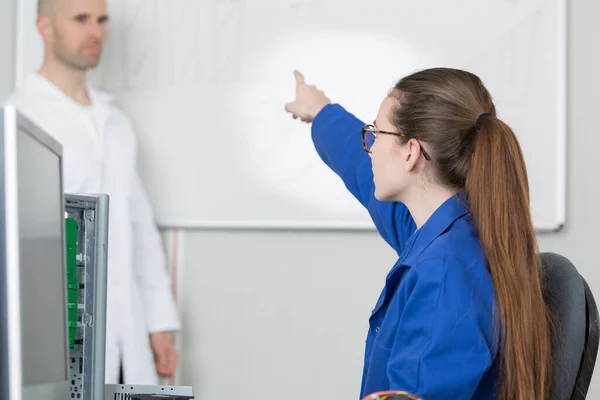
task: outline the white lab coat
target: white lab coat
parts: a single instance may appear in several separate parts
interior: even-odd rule
[[[89,89],[92,107],[85,107],[72,100],[49,81],[35,72],[27,78],[22,87],[7,100],[26,116],[59,141],[63,147],[64,188],[67,193],[109,193],[109,222],[106,357],[106,383],[117,383],[121,359],[125,383],[140,384],[159,384],[149,343],[149,332],[178,330],[180,325],[165,264],[165,259],[159,234],[154,222],[150,204],[137,172],[136,163],[136,139],[130,122],[108,94]]]

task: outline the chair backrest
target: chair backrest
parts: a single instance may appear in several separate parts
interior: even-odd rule
[[[578,272],[574,265],[566,257],[553,253],[541,253],[542,273],[542,287],[545,300],[553,317],[553,378],[551,396],[551,400],[574,400],[585,399],[589,387],[598,349],[600,326],[596,304],[593,296],[585,280]]]

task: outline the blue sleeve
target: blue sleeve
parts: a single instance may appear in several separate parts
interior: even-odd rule
[[[313,120],[312,129],[312,136],[315,147],[320,157],[343,181],[347,188],[362,205],[366,207],[376,227],[383,238],[400,254],[407,240],[415,232],[416,226],[408,210],[404,204],[395,202],[381,202],[374,198],[374,184],[370,156],[363,150],[361,131],[364,124],[338,104],[330,104],[321,110]]]
[[[403,279],[407,279],[406,292],[400,293],[405,301],[405,307],[399,321],[387,368],[387,372],[391,390],[404,390],[418,395],[425,399],[472,399],[487,371],[493,367],[495,348],[492,306],[494,299],[493,285],[490,277],[483,274],[472,274],[456,262],[453,266],[446,263],[441,274],[439,258],[436,266],[420,265],[409,272]],[[435,259],[425,263],[434,264]]]

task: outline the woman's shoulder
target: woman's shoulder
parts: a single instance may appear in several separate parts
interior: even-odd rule
[[[475,229],[468,216],[456,220],[448,229],[433,240],[411,263],[411,270],[418,275],[425,275],[442,279],[458,275],[467,280],[476,279],[480,281],[485,278],[492,284],[486,255]]]

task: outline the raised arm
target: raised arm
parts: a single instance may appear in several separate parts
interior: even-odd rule
[[[325,163],[341,178],[348,189],[361,204],[367,208],[381,236],[400,254],[406,241],[415,230],[416,226],[408,210],[403,204],[395,202],[380,202],[374,196],[374,187],[371,160],[362,147],[361,128],[365,124],[348,112],[342,106],[330,102],[321,91],[317,90],[315,86],[306,84],[302,75],[296,71],[296,100],[286,105],[286,110],[296,118],[308,123],[312,123],[312,136],[317,152]]]

